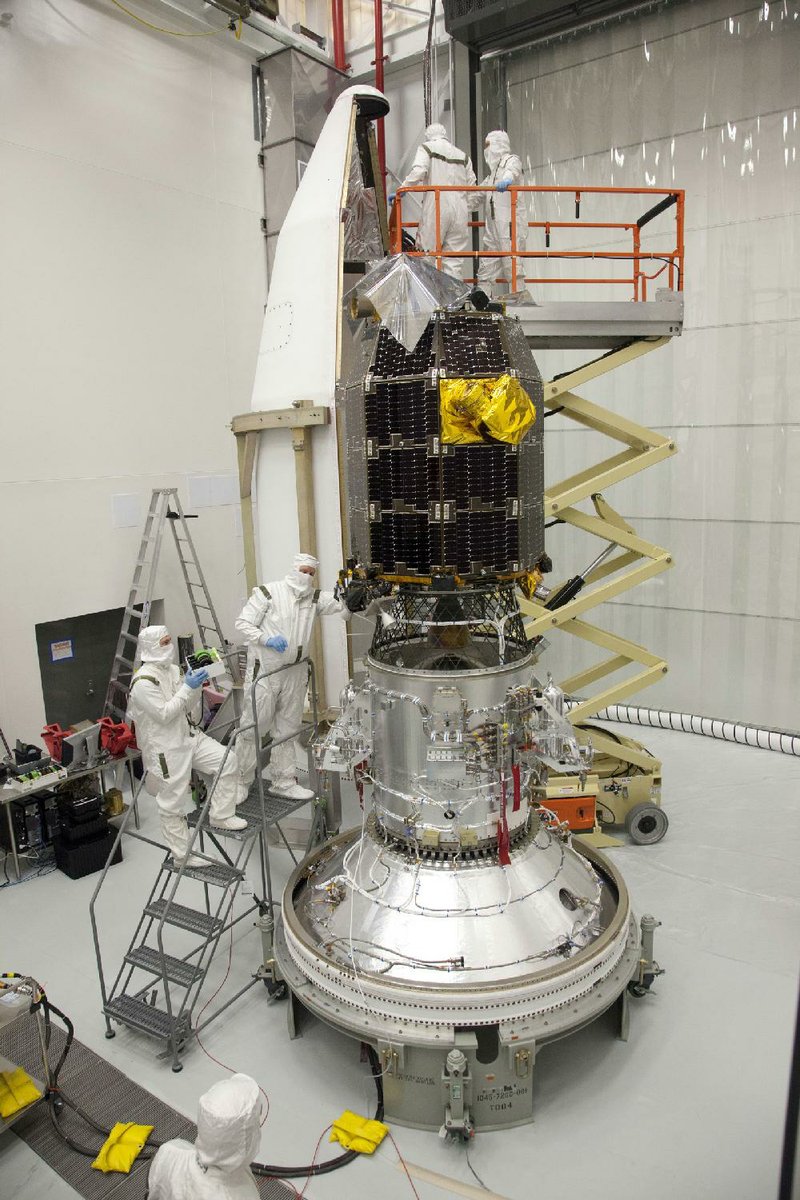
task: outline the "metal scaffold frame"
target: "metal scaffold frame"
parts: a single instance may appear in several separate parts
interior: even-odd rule
[[[553,612],[535,601],[520,601],[529,638],[539,637],[556,628],[609,652],[611,656],[559,683],[568,695],[581,695],[586,688],[635,663],[644,669],[575,704],[568,715],[574,726],[613,703],[619,702],[663,676],[668,671],[667,661],[638,644],[581,619],[586,612],[672,567],[674,561],[669,551],[642,538],[605,500],[602,491],[676,454],[676,445],[670,438],[627,419],[577,395],[574,389],[668,343],[669,338],[635,342],[544,384],[544,404],[583,427],[603,434],[623,444],[627,448],[549,488],[544,495],[545,515],[595,536],[621,550],[586,574],[586,590]],[[576,507],[587,499],[593,501],[594,515]]]

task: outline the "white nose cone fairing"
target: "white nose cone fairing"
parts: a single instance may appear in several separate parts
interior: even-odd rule
[[[373,87],[350,87],[338,97],[327,119],[279,234],[264,321],[251,405],[255,412],[318,404],[333,410],[340,352],[340,324],[345,223],[344,219],[352,173],[358,171],[357,120],[382,115],[389,109],[384,96]],[[300,545],[295,500],[295,468],[291,432],[272,430],[261,436],[256,472],[256,543],[262,581],[282,577]],[[332,412],[331,424],[313,428],[315,513],[321,585],[331,588],[343,561],[336,430]],[[345,625],[338,621],[323,622],[324,663],[329,696],[336,696],[348,678]]]

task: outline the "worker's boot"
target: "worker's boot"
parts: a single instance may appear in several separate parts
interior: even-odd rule
[[[214,828],[231,831],[242,831],[248,828],[248,823],[245,819],[234,816],[219,818],[211,814],[209,818],[209,825]]]
[[[189,836],[187,820],[184,816],[172,814],[166,814],[162,812],[160,816],[163,836],[171,853],[176,866],[183,865],[194,868],[208,866],[207,860],[192,854],[187,858]]]
[[[311,800],[314,796],[314,792],[310,789],[303,786],[295,780],[280,779],[274,782],[269,789],[271,793],[286,799],[298,801],[303,800]]]

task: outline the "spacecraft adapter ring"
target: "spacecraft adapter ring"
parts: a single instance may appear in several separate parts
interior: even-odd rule
[[[294,906],[319,856],[352,844],[360,833],[359,828],[342,833],[322,850],[312,853],[291,875],[284,894],[282,920],[283,936],[292,965],[315,990],[354,1013],[367,1014],[378,1024],[388,1021],[417,1029],[483,1025],[531,1020],[575,1004],[610,980],[624,958],[638,954],[639,932],[623,879],[612,863],[588,844],[576,848],[604,878],[616,895],[616,910],[602,934],[567,960],[511,978],[448,988],[440,984],[393,980],[370,971],[355,970],[330,958],[323,947],[301,923]],[[631,973],[626,969],[605,988],[609,1004],[624,990]]]

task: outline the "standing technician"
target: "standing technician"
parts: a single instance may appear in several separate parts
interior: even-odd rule
[[[450,142],[443,125],[434,122],[425,129],[425,141],[420,145],[411,168],[401,187],[421,185],[440,186],[475,186],[476,178],[470,158]],[[441,249],[445,251],[461,252],[468,257],[471,247],[468,225],[470,204],[466,193],[454,191],[439,192],[439,230]],[[437,250],[436,227],[436,194],[432,192],[418,194],[422,208],[416,239],[418,248],[427,252]],[[442,258],[442,270],[460,280],[463,275],[463,260],[457,257]]]
[[[508,134],[502,130],[495,130],[486,135],[484,157],[490,173],[481,181],[481,187],[495,189],[489,194],[479,194],[485,218],[481,250],[498,252],[498,257],[481,257],[478,273],[479,286],[490,295],[510,290],[512,277],[510,250],[512,245],[511,227],[512,201],[507,189],[524,184],[521,160],[517,155],[512,154]],[[524,195],[519,193],[516,197],[516,249],[525,251],[528,219]],[[506,289],[497,283],[497,277],[502,274],[508,282]]]
[[[349,588],[347,605],[331,593],[314,589],[314,579],[319,563],[313,555],[302,553],[295,556],[292,569],[284,578],[255,588],[235,623],[236,628],[248,645],[247,681],[251,683],[258,671],[276,672],[262,676],[255,685],[260,735],[269,731],[276,739],[298,731],[301,725],[308,674],[306,665],[298,661],[306,657],[316,617],[337,614],[347,621],[362,596],[356,589]],[[312,799],[314,793],[296,780],[295,742],[293,738],[275,745],[270,754],[271,791],[292,800]],[[237,742],[237,753],[243,786],[248,789],[255,775],[256,751],[254,730],[242,734]],[[252,689],[246,693],[242,724],[252,723]]]

